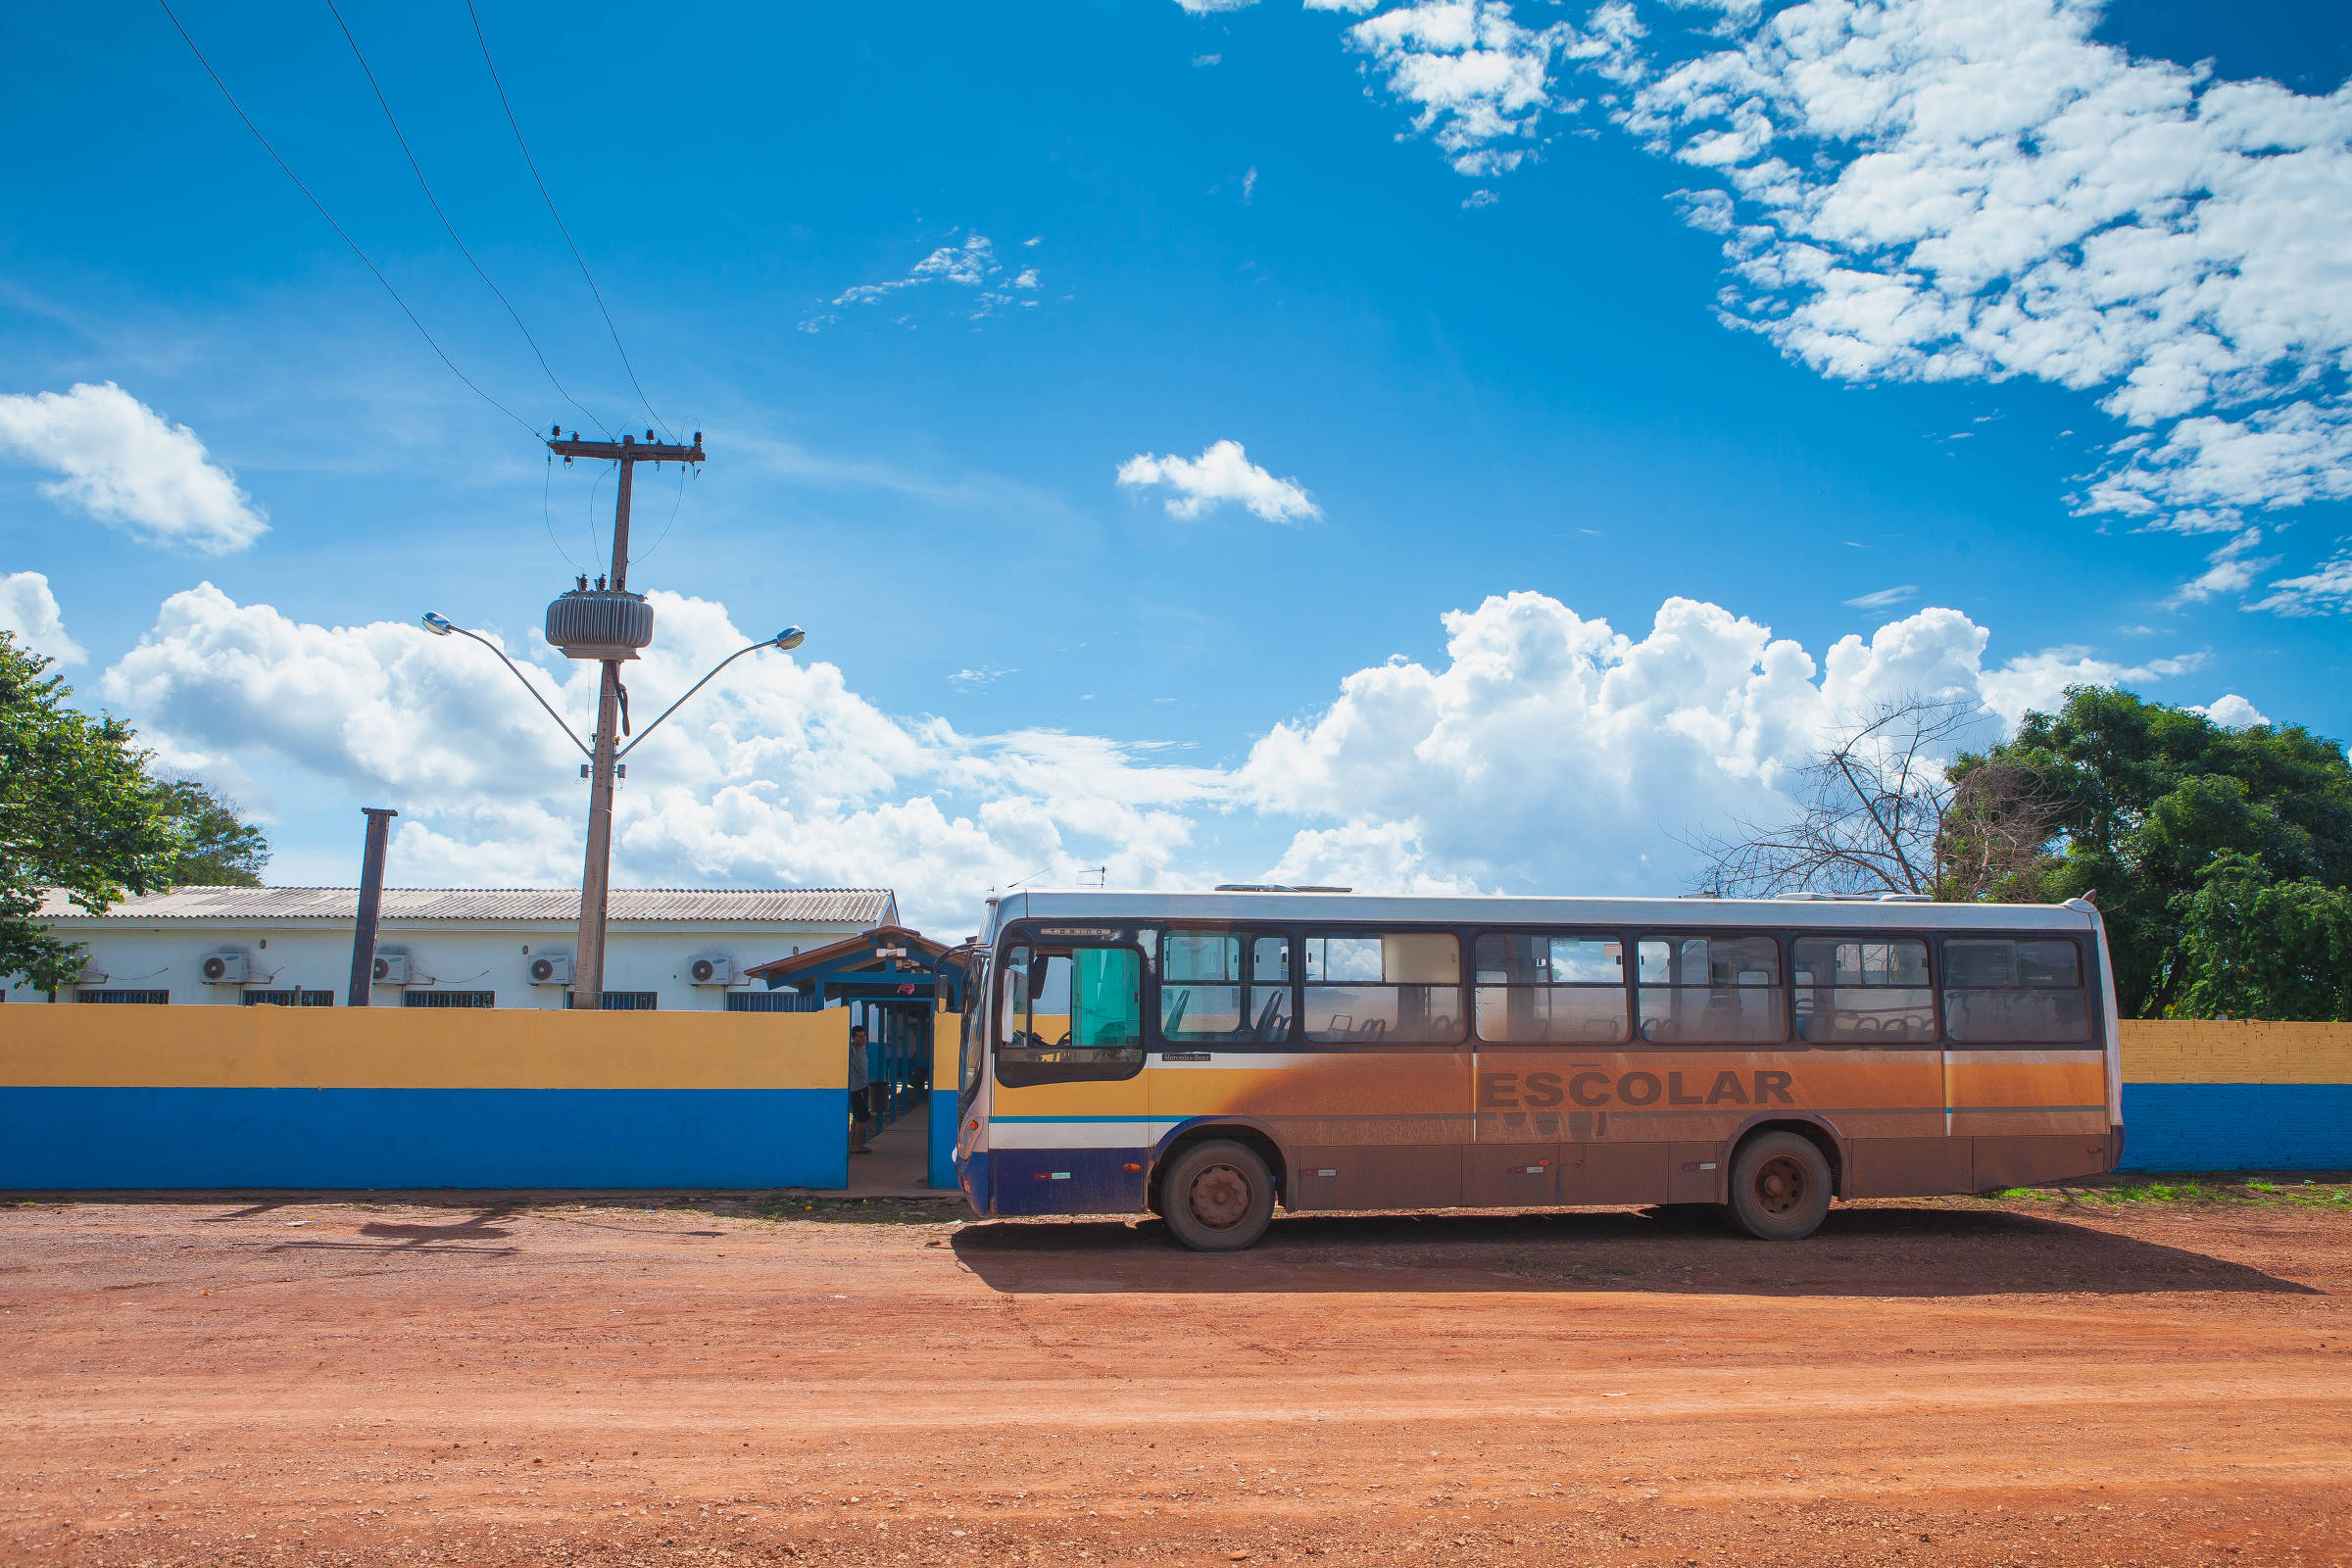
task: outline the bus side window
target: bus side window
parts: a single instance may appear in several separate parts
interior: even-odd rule
[[[1622,942],[1605,935],[1490,934],[1478,936],[1474,945],[1475,1004],[1479,1038],[1492,1043],[1615,1045],[1627,1040],[1627,1007]]]
[[[1159,1031],[1164,1040],[1186,1043],[1233,1040],[1241,1032],[1244,1004],[1241,971],[1242,938],[1230,932],[1170,929],[1161,936]]]
[[[1838,937],[1793,939],[1797,1037],[1809,1043],[1933,1044],[1936,1032],[1933,995],[1929,987],[1926,942],[1920,940]]]
[[[2071,939],[1946,938],[1941,944],[1945,1029],[1952,1040],[1974,1044],[2077,1044],[2090,1041],[2089,1004],[2080,947]]]
[[[1769,1044],[1787,1039],[1787,1024],[1779,944],[1771,936],[1739,934],[1673,940],[1661,937],[1642,938],[1638,945],[1640,1013],[1643,1040],[1659,1044]]]
[[[1450,932],[1388,931],[1375,934],[1308,933],[1303,942],[1303,1021],[1308,1041],[1393,1045],[1454,1045],[1464,1037],[1459,940]]]

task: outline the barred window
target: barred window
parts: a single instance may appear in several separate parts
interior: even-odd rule
[[[167,1004],[170,1000],[170,991],[161,989],[118,989],[91,988],[76,990],[74,1002],[107,1004]]]
[[[821,1010],[816,996],[790,989],[768,992],[728,991],[725,996],[724,1009],[731,1012],[805,1012]]]
[[[403,1007],[486,1008],[495,1007],[495,993],[490,991],[447,991],[410,989],[403,991]]]
[[[658,993],[650,991],[606,991],[599,994],[601,1010],[656,1010],[658,1006]],[[565,1007],[570,1008],[574,1004],[576,993],[565,992]],[[488,1001],[480,1005],[492,1005]]]
[[[241,992],[240,1003],[245,1005],[310,1006],[324,1007],[334,1005],[333,992],[325,990],[300,989],[248,989]]]

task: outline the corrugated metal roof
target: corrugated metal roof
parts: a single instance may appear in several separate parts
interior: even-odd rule
[[[777,923],[844,923],[862,928],[897,921],[895,895],[890,889],[613,889],[609,897],[610,922]],[[357,920],[357,888],[184,887],[122,900],[98,918],[110,921]],[[501,921],[578,921],[580,893],[564,889],[385,888],[379,916],[384,920]],[[40,918],[87,920],[92,917],[57,889],[45,894]]]

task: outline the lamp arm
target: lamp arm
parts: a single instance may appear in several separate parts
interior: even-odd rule
[[[729,664],[745,656],[772,645],[768,641],[749,646],[724,659],[684,694],[667,708],[643,731],[638,732],[632,740],[614,754],[616,760],[627,756],[666,719]]]
[[[584,755],[593,758],[594,754],[591,748],[578,737],[568,724],[526,678],[508,656],[493,643],[465,628],[452,625],[449,629],[487,648],[502,661],[517,679],[559,725]]]

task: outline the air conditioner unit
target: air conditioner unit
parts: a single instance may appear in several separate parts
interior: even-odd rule
[[[92,988],[103,987],[110,977],[108,973],[86,965],[76,976],[74,984],[78,988]]]
[[[721,955],[698,956],[691,961],[689,968],[690,984],[699,987],[723,987],[732,985],[737,977],[731,957]]]
[[[372,980],[377,985],[407,986],[411,978],[411,961],[408,954],[380,954],[373,959]]]
[[[569,955],[544,955],[531,958],[527,968],[529,983],[535,986],[569,986],[573,977],[573,959]]]
[[[200,971],[204,983],[214,985],[243,985],[248,976],[248,960],[244,954],[231,952],[208,955],[201,960]]]

